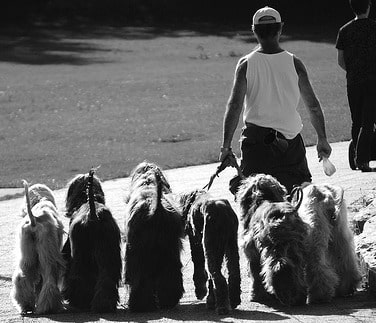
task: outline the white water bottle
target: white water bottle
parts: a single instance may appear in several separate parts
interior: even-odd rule
[[[328,176],[332,176],[336,171],[336,169],[332,162],[329,159],[325,157],[322,158],[323,162],[323,167],[324,173]]]

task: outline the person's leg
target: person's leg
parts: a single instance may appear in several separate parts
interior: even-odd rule
[[[358,137],[356,152],[356,161],[360,168],[368,166],[371,156],[372,144],[374,131],[376,104],[375,82],[368,82],[363,84],[362,93],[363,96],[361,108],[362,112],[361,122],[361,126]]]
[[[240,167],[244,176],[247,177],[253,174],[262,173],[269,174],[271,166],[275,159],[275,154],[270,145],[264,144],[264,138],[267,131],[265,128],[252,126],[253,127],[245,127],[242,132],[240,144],[241,156],[241,162]],[[236,195],[238,188],[242,182],[240,176],[236,176],[230,180],[229,187],[230,192],[234,195]]]
[[[354,162],[356,166],[356,151],[358,138],[361,126],[361,104],[362,100],[361,89],[358,85],[347,85],[347,92],[348,102],[350,110],[351,122],[352,120],[351,129],[351,139],[353,144],[354,150]]]

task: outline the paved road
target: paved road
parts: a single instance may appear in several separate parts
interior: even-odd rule
[[[19,212],[22,202],[22,198],[18,198],[0,202],[0,234],[2,241],[0,248],[0,253],[2,260],[0,267],[0,298],[2,305],[0,320],[11,322],[45,322],[49,321],[64,322],[121,321],[154,321],[158,322],[197,321],[201,322],[208,321],[212,322],[220,320],[215,314],[206,310],[204,304],[195,300],[190,276],[192,271],[189,259],[189,249],[184,251],[184,279],[186,292],[180,306],[174,310],[156,313],[138,314],[132,314],[120,309],[116,315],[107,315],[101,316],[85,313],[69,313],[41,318],[21,318],[16,312],[9,301],[10,279],[13,269],[13,259],[12,252],[14,237],[14,229],[18,221],[16,216]],[[338,299],[330,304],[287,308],[271,307],[249,302],[248,286],[249,279],[244,272],[242,286],[242,303],[238,310],[227,317],[220,318],[222,322],[246,321],[323,322],[376,322],[376,299],[362,289],[355,296],[347,299]],[[308,161],[315,183],[328,183],[340,185],[345,189],[345,197],[349,204],[364,195],[372,192],[376,187],[376,173],[362,173],[358,171],[351,171],[348,166],[347,153],[348,142],[332,144],[333,152],[330,159],[335,165],[338,171],[331,177],[327,177],[323,172],[321,163],[317,160],[315,148],[310,146],[307,150]],[[215,171],[217,164],[204,165],[168,170],[165,173],[169,180],[173,190],[179,192],[202,187],[207,183],[211,174]],[[122,224],[124,206],[123,198],[129,183],[128,177],[104,182],[103,186],[107,199],[107,203],[117,220]],[[235,173],[234,169],[228,168],[215,179],[211,192],[213,196],[227,198],[232,201],[232,197],[227,188],[228,181]],[[55,192],[58,205],[62,210],[66,190],[62,189]],[[241,256],[242,268],[245,268],[244,256]],[[121,288],[123,301],[125,297],[125,288]]]

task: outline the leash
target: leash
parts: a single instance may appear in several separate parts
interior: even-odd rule
[[[208,183],[201,189],[207,189],[208,192],[211,186],[215,178],[215,177],[219,177],[219,173],[221,172],[229,166],[236,168],[238,175],[241,179],[245,179],[245,177],[242,172],[239,165],[238,164],[235,156],[231,151],[231,154],[228,154],[226,157],[217,168],[215,173],[211,175],[211,176]]]

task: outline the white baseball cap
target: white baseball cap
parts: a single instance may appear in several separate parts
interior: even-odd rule
[[[267,6],[258,10],[257,10],[253,17],[253,25],[265,24],[280,23],[281,23],[281,17],[278,11],[270,7]]]

